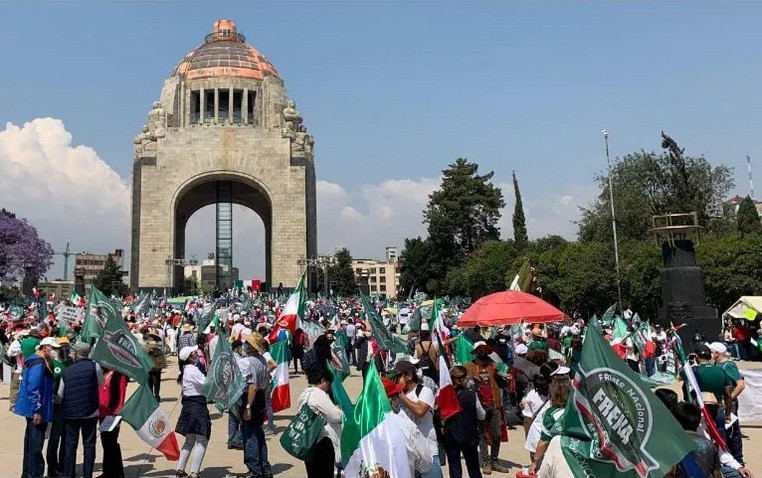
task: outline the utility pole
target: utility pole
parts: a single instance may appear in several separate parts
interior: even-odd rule
[[[60,255],[64,257],[64,267],[63,280],[68,280],[68,271],[69,257],[74,254],[70,251],[69,242],[67,242],[66,247],[66,249],[62,252],[58,252],[54,254],[59,255]]]
[[[752,171],[752,166],[750,158],[751,157],[747,154],[746,156],[748,169],[748,173],[750,186],[750,196],[753,201],[755,199],[753,182]]]
[[[602,133],[604,137],[605,145],[605,151],[608,167],[608,177],[612,223],[613,236],[615,260],[616,276],[619,310],[624,311],[622,300],[620,274],[620,270],[618,248],[617,228],[616,221],[614,201],[613,186],[612,173],[608,140],[608,131],[604,129]]]

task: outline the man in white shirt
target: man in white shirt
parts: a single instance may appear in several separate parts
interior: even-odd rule
[[[348,352],[348,357],[351,366],[356,366],[357,364],[356,354],[354,346],[356,334],[356,327],[353,321],[349,321],[346,326],[346,330],[345,331],[348,337],[350,346]]]
[[[432,459],[433,465],[427,472],[416,472],[416,478],[443,478],[439,457],[439,449],[433,421],[433,414],[435,403],[434,392],[429,388],[419,384],[416,367],[409,361],[398,361],[392,372],[395,382],[404,386],[403,392],[399,397],[403,410],[416,425],[418,429],[426,439]]]
[[[552,438],[544,454],[541,465],[537,473],[537,478],[575,478],[563,454],[561,446],[561,436],[559,435]]]
[[[439,468],[439,463],[433,463],[432,456],[427,441],[421,433],[415,423],[404,413],[399,413],[403,406],[400,397],[404,396],[404,386],[401,384],[396,384],[390,380],[382,377],[382,382],[392,407],[393,413],[387,416],[394,418],[394,420],[389,420],[390,424],[396,424],[402,432],[405,438],[405,445],[411,472],[411,476],[420,476],[421,473],[426,473],[433,467]]]

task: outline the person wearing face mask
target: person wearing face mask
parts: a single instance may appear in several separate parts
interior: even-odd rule
[[[507,473],[509,470],[498,463],[498,459],[502,434],[502,422],[499,408],[501,404],[501,393],[496,363],[488,356],[494,350],[482,340],[474,344],[471,352],[475,357],[472,361],[468,362],[465,366],[469,374],[474,380],[478,396],[485,413],[484,425],[480,439],[480,448],[483,470],[483,474],[491,474],[492,470]],[[488,444],[487,438],[488,434],[490,439]]]
[[[482,473],[480,468],[478,447],[479,437],[478,422],[485,419],[485,412],[481,405],[476,393],[470,386],[472,384],[465,367],[455,366],[450,369],[450,375],[461,410],[447,419],[444,426],[443,437],[444,448],[448,459],[450,478],[462,478],[463,474],[461,462],[461,453],[465,461],[469,478],[482,478]]]
[[[24,439],[22,476],[33,478],[42,478],[45,464],[42,453],[47,425],[53,420],[54,392],[55,381],[51,361],[52,352],[61,347],[54,338],[49,337],[42,340],[37,351],[26,358],[22,371],[19,393],[15,406],[14,412],[26,418],[26,429]]]
[[[404,386],[403,391],[399,396],[403,411],[417,426],[420,432],[426,439],[432,459],[433,465],[427,472],[415,474],[419,478],[441,478],[442,474],[439,456],[439,450],[433,415],[435,404],[435,397],[433,391],[419,383],[416,367],[410,361],[399,361],[395,365],[391,373],[397,383]]]
[[[301,394],[297,403],[297,410],[306,405],[310,407],[314,413],[326,420],[326,425],[314,445],[314,456],[312,461],[305,462],[307,478],[333,478],[337,453],[339,449],[339,438],[341,434],[341,426],[343,415],[342,411],[331,400],[329,394],[331,390],[334,375],[328,370],[320,370],[307,373],[308,386]]]
[[[404,406],[400,397],[404,395],[404,385],[395,382],[386,378],[382,378],[382,383],[392,408],[392,413],[388,415],[392,420],[384,421],[391,426],[398,426],[405,438],[404,445],[406,449],[410,471],[410,476],[419,476],[420,473],[424,473],[435,467],[439,468],[438,464],[433,462],[429,447],[427,441],[413,421],[404,413],[400,413]]]
[[[64,473],[64,469],[66,446],[66,442],[64,433],[64,424],[61,404],[56,401],[54,396],[54,413],[47,446],[46,455],[46,462],[48,469],[48,477],[53,478]],[[56,394],[59,387],[61,374],[73,363],[69,339],[66,337],[56,339],[61,348],[51,354],[51,360],[53,367]]]

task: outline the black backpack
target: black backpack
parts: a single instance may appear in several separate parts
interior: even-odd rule
[[[318,370],[320,367],[319,361],[316,349],[312,348],[303,355],[302,360],[302,369],[306,372],[312,372]]]
[[[421,348],[423,354],[419,361],[417,365],[422,371],[422,373],[430,378],[439,386],[439,376],[434,363],[430,356],[430,350],[432,346],[431,341],[428,348],[429,349],[424,350],[422,345]]]

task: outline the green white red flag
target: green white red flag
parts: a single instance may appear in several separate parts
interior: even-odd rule
[[[405,437],[400,427],[396,422],[401,419],[393,413],[378,372],[372,360],[366,376],[361,394],[355,406],[353,415],[345,418],[341,436],[341,448],[342,460],[345,465],[344,469],[346,477],[361,477],[370,476],[402,478],[413,478],[408,460]]]
[[[179,459],[180,451],[174,430],[167,416],[161,408],[151,392],[146,386],[140,385],[124,405],[120,413],[124,421],[130,424],[136,431],[139,437],[153,448],[161,452],[168,460],[175,461]]]
[[[292,335],[296,328],[297,320],[304,317],[306,293],[304,286],[304,275],[299,280],[299,281],[294,291],[289,297],[280,315],[277,319],[276,325],[269,336],[269,342],[272,344],[278,341],[278,338],[282,329],[287,329]]]
[[[270,353],[276,365],[272,378],[271,397],[272,408],[274,413],[290,408],[291,404],[289,369],[289,344],[285,341],[279,341],[270,347]]]

